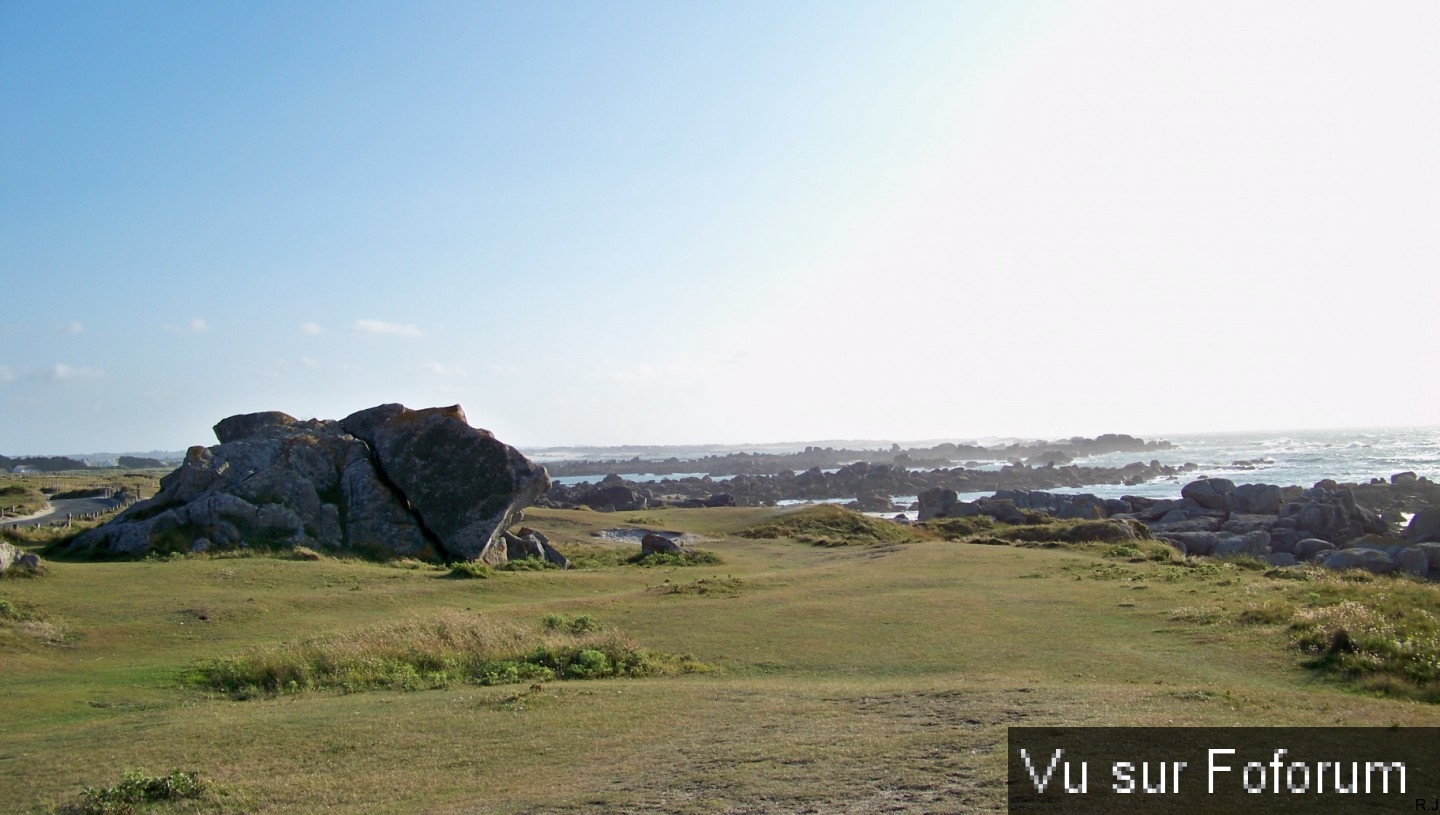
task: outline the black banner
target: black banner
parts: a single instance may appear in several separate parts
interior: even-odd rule
[[[1008,729],[1008,812],[1053,814],[1126,812],[1185,813],[1371,813],[1440,812],[1440,728],[1062,728],[1012,727]]]

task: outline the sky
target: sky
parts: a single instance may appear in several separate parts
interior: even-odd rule
[[[1440,292],[1440,7],[1435,2],[927,2],[312,2],[0,2],[0,454],[170,450],[215,442],[210,427],[226,415],[266,410],[331,419],[383,402],[463,406],[471,422],[518,446],[1029,437],[1440,424],[1436,321]]]

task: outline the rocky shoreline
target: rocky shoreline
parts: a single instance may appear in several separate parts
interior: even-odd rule
[[[786,471],[797,472],[814,468],[835,469],[859,462],[884,463],[900,468],[946,468],[963,461],[972,469],[984,461],[996,461],[1037,467],[1072,464],[1078,458],[1115,453],[1142,453],[1175,449],[1170,441],[1149,441],[1124,434],[1103,434],[1094,438],[1074,437],[1065,440],[1020,442],[993,446],[948,442],[926,447],[903,448],[893,443],[888,451],[809,446],[795,453],[765,453],[737,452],[682,459],[674,456],[661,460],[646,460],[637,456],[629,459],[581,459],[552,462],[546,465],[552,477],[603,476],[613,473],[643,473],[663,476],[685,473],[703,473],[715,478],[745,475],[775,475]]]
[[[1376,573],[1399,571],[1440,580],[1440,485],[1409,471],[1365,484],[1340,484],[1328,479],[1308,488],[1259,484],[1236,485],[1228,479],[1202,479],[1185,485],[1180,499],[1162,500],[1131,496],[1114,499],[1021,490],[1000,491],[990,498],[964,503],[952,490],[936,489],[919,495],[919,520],[985,515],[1004,522],[1024,523],[1037,511],[1061,519],[1140,521],[1156,539],[1167,541],[1183,554],[1221,558],[1243,555],[1262,559],[1277,567],[1309,562],[1336,569],[1360,568]],[[1403,513],[1414,513],[1406,524]]]
[[[722,481],[709,476],[639,482],[612,473],[601,480],[570,485],[555,483],[537,505],[561,508],[587,507],[603,511],[629,511],[643,508],[713,506],[769,506],[785,500],[817,500],[854,499],[854,507],[863,511],[882,512],[905,510],[908,506],[896,506],[891,496],[910,496],[938,488],[961,492],[991,492],[1006,490],[1076,489],[1099,484],[1134,485],[1196,471],[1194,463],[1177,466],[1138,462],[1119,467],[1090,467],[1076,464],[1035,466],[1023,463],[1007,465],[997,470],[980,470],[961,467],[920,470],[889,464],[860,461],[827,473],[818,466],[799,472],[784,470],[774,474],[740,475]]]

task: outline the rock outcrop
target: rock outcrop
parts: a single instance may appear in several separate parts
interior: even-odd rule
[[[120,554],[265,545],[356,551],[379,556],[453,560],[482,560],[495,566],[506,561],[512,548],[504,533],[551,484],[547,472],[486,431],[470,427],[460,406],[416,410],[390,403],[361,411],[341,420],[298,420],[279,411],[231,416],[214,426],[220,445],[191,447],[180,467],[161,480],[161,489],[152,499],[137,503],[110,522],[76,537],[70,548]],[[531,549],[550,560],[553,550],[542,536]]]
[[[991,497],[961,502],[955,490],[936,488],[918,493],[919,520],[984,515],[1006,523],[1024,523],[1037,512],[1061,519],[1121,519],[1144,522],[1156,538],[1170,542],[1183,554],[1216,557],[1252,556],[1280,566],[1308,562],[1336,569],[1362,568],[1377,573],[1399,571],[1440,581],[1440,509],[1418,509],[1402,536],[1380,511],[1365,505],[1359,496],[1376,501],[1434,501],[1435,484],[1423,478],[1409,479],[1404,472],[1390,482],[1380,481],[1367,485],[1340,484],[1327,479],[1308,489],[1261,484],[1236,485],[1227,479],[1203,479],[1184,485],[1181,498],[1160,500],[1135,496],[1102,499],[1090,494],[1061,494],[1030,490],[999,490]]]
[[[20,549],[5,541],[0,541],[0,575],[12,572],[33,574],[39,572],[42,568],[42,564],[38,556]]]

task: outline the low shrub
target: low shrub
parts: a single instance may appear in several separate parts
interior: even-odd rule
[[[740,578],[730,577],[723,578],[711,577],[683,583],[672,583],[668,580],[658,586],[650,587],[655,593],[665,595],[680,595],[714,597],[731,597],[738,596],[742,582]]]
[[[676,553],[637,553],[624,561],[629,564],[646,567],[669,566],[686,566],[715,565],[723,562],[717,554],[708,550],[697,549]]]
[[[775,539],[786,538],[802,542],[821,545],[888,544],[911,542],[921,539],[919,535],[909,527],[888,520],[872,517],[832,504],[820,504],[789,512],[738,532],[739,536],[754,539]]]
[[[542,618],[542,625],[546,630],[563,632],[575,635],[582,635],[600,631],[602,627],[599,621],[593,615],[585,614],[572,617],[563,614],[551,613]]]
[[[983,515],[965,517],[939,518],[918,524],[919,528],[933,532],[948,541],[961,540],[974,536],[989,534],[996,526],[995,520],[989,516]]]
[[[1116,520],[1085,520],[1063,521],[1050,520],[1042,523],[1006,527],[995,531],[994,535],[1004,539],[1019,542],[1108,543],[1127,543],[1150,540],[1149,530],[1142,524]]]
[[[532,557],[522,559],[510,560],[496,567],[497,570],[508,571],[529,571],[558,570],[560,566],[545,559]]]
[[[1347,599],[1333,605],[1297,610],[1290,630],[1297,648],[1314,656],[1312,667],[1369,685],[1378,683],[1391,692],[1404,687],[1422,695],[1435,696],[1440,679],[1440,617],[1425,607],[1405,606],[1383,608],[1357,600]]]
[[[110,787],[85,787],[80,794],[81,804],[73,811],[86,815],[132,815],[140,805],[199,797],[206,790],[197,772],[176,770],[167,775],[151,777],[139,769],[123,771],[120,783]]]
[[[241,698],[325,689],[354,692],[372,689],[422,690],[466,683],[489,685],[531,681],[643,676],[701,671],[706,667],[693,658],[646,651],[620,632],[602,627],[592,616],[548,615],[539,627],[514,621],[451,613],[440,617],[407,620],[358,631],[312,638],[301,642],[254,650],[238,657],[209,660],[193,667],[181,676],[185,682]]]
[[[487,579],[493,576],[494,570],[490,567],[478,561],[462,561],[451,564],[447,577],[455,579]]]

